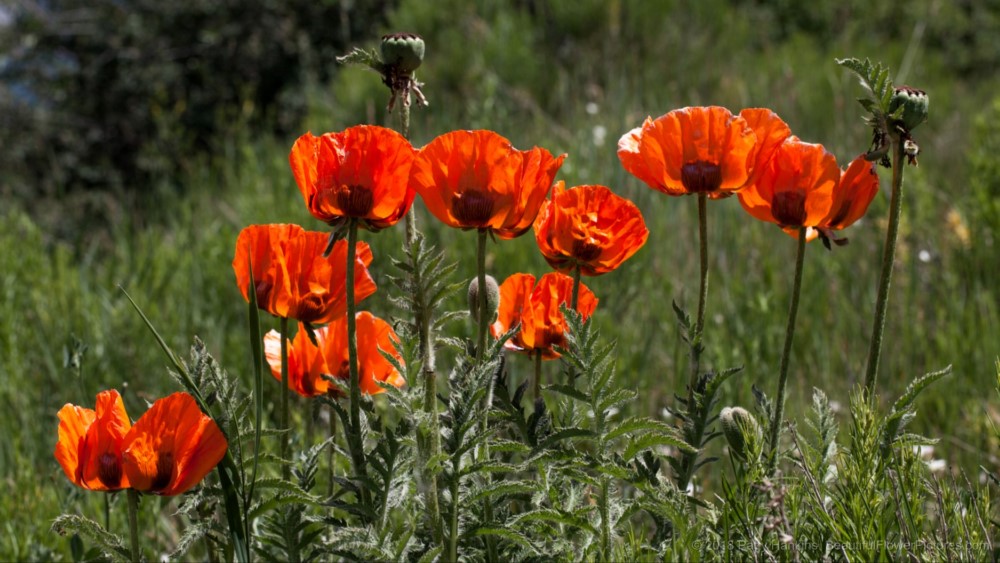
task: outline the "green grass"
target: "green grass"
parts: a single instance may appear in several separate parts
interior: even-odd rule
[[[647,32],[638,46],[618,38],[596,2],[578,14],[549,13],[569,34],[568,53],[551,49],[526,15],[488,4],[477,12],[456,1],[457,26],[440,26],[447,14],[404,1],[392,20],[397,27],[423,32],[428,41],[428,58],[420,76],[432,106],[413,110],[414,145],[455,128],[493,128],[522,148],[535,144],[570,155],[559,177],[569,184],[602,183],[639,204],[651,233],[648,244],[619,271],[584,281],[601,299],[595,318],[605,337],[618,339],[618,383],[640,391],[636,412],[656,415],[684,390],[686,354],[670,305],[672,300],[693,311],[697,293],[696,200],[657,194],[623,171],[614,152],[618,137],[645,119],[685,105],[767,106],[777,111],[802,139],[824,143],[844,164],[867,147],[868,136],[853,98],[862,94],[854,79],[834,64],[834,57],[870,55],[897,69],[906,57],[909,32],[882,42],[859,22],[823,44],[801,33],[773,41],[736,11],[689,13],[685,22],[663,17],[624,10],[623,28]],[[98,390],[119,387],[131,413],[173,389],[163,356],[118,287],[128,290],[175,350],[185,351],[197,334],[226,369],[250,381],[244,309],[230,266],[238,230],[251,223],[292,222],[321,231],[305,209],[288,168],[287,153],[295,137],[249,136],[221,140],[213,154],[185,167],[182,195],[165,186],[149,188],[156,212],[139,218],[124,212],[112,225],[85,225],[72,239],[52,237],[43,220],[16,203],[0,211],[0,407],[0,466],[8,493],[0,501],[0,559],[35,559],[68,554],[68,541],[48,532],[51,521],[61,512],[79,512],[101,520],[103,501],[72,488],[53,459],[58,409],[66,402],[90,406]],[[918,375],[952,364],[954,374],[921,399],[916,429],[942,441],[936,453],[975,476],[979,464],[995,467],[996,442],[984,412],[995,410],[993,362],[1000,352],[1000,298],[997,251],[974,234],[995,230],[979,213],[968,172],[970,136],[977,115],[987,115],[996,78],[961,77],[928,45],[905,79],[931,93],[931,121],[916,132],[923,149],[919,167],[906,170],[904,218],[889,310],[879,388],[884,399],[895,397]],[[745,366],[724,388],[723,404],[751,405],[751,384],[773,394],[791,285],[795,241],[771,225],[752,220],[734,198],[709,204],[710,279],[704,363],[713,368]],[[816,386],[845,408],[863,376],[888,202],[884,193],[876,198],[864,220],[845,232],[851,245],[828,252],[815,242],[807,248],[801,305],[789,380],[788,419],[803,414]],[[301,131],[338,130],[357,122],[396,123],[383,109],[386,95],[374,74],[346,68],[331,85],[311,88],[314,109]],[[488,269],[499,281],[516,272],[547,272],[531,236],[489,245]],[[475,275],[475,235],[440,227],[417,201],[419,226],[458,265],[458,277]],[[375,235],[362,233],[375,251],[374,276],[384,290],[363,305],[384,317],[394,314],[387,301],[390,256],[399,254],[401,227]],[[64,361],[77,340],[87,345],[79,375]],[[123,499],[114,500],[112,530],[124,530]],[[511,372],[530,373],[530,360],[511,359]],[[150,529],[169,538],[175,532],[166,519]],[[455,326],[455,334],[472,335],[472,326]],[[985,124],[983,135],[996,135],[995,125]]]

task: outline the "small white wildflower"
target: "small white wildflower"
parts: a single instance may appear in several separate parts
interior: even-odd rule
[[[920,250],[918,254],[918,257],[920,261],[925,263],[930,262],[931,258],[931,253],[927,250]]]
[[[840,402],[835,400],[831,400],[828,404],[830,409],[834,414],[838,413],[842,410],[842,406]]]
[[[922,445],[918,446],[913,446],[913,452],[923,459],[928,460],[933,457],[934,449],[933,445]]]
[[[944,471],[947,467],[947,461],[943,459],[933,459],[926,462],[929,470],[933,473],[939,473]]]
[[[599,105],[595,102],[588,102],[585,107],[586,112],[590,115],[596,115],[599,111]]]
[[[597,125],[592,128],[593,144],[596,146],[603,146],[606,140],[607,130],[605,126],[601,125]]]

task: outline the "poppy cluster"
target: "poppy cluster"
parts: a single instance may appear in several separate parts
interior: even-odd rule
[[[295,337],[290,343],[288,354],[288,387],[305,398],[329,394],[338,395],[335,387],[326,377],[332,377],[346,381],[349,377],[346,316],[326,326],[314,330],[315,345],[310,338],[307,328],[301,324]],[[402,376],[382,352],[392,355],[399,362],[403,362],[396,348],[397,336],[390,324],[366,311],[356,314],[360,384],[362,393],[372,395],[384,392],[379,382],[399,387],[404,383]],[[276,379],[281,380],[280,333],[272,330],[264,338],[264,352],[272,373]]]
[[[67,404],[59,412],[58,441],[54,452],[68,479],[77,486],[93,491],[114,491],[131,488],[138,491],[165,496],[179,495],[197,485],[223,458],[228,446],[226,438],[214,421],[203,413],[189,394],[181,392],[156,401],[133,425],[126,412],[121,396],[113,389],[98,394],[94,410]]]
[[[313,324],[328,323],[344,315],[347,309],[346,292],[346,268],[348,243],[342,240],[335,242],[327,256],[322,255],[329,239],[325,233],[306,231],[298,225],[286,224],[253,225],[243,229],[238,237],[233,265],[238,286],[248,303],[250,298],[250,273],[252,269],[256,300],[259,308],[279,318],[290,318]],[[360,301],[374,293],[377,287],[367,269],[373,258],[367,243],[359,242],[356,246],[354,293],[355,300]]]
[[[626,133],[619,141],[618,154],[625,169],[654,189],[670,195],[703,194],[715,199],[737,194],[745,210],[757,219],[777,224],[791,235],[798,236],[799,229],[808,229],[808,237],[832,237],[832,231],[844,229],[863,215],[878,189],[878,178],[873,164],[860,157],[856,158],[845,172],[841,171],[834,156],[821,145],[806,143],[794,136],[787,124],[768,108],[749,108],[734,116],[726,107],[684,107],[654,119],[648,118],[642,126]]]

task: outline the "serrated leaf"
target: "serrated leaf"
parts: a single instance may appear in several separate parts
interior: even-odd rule
[[[939,379],[951,373],[951,364],[940,370],[929,373],[919,378],[909,385],[904,393],[893,405],[893,411],[901,411],[909,408],[918,395],[930,385]]]
[[[114,561],[126,563],[131,561],[131,555],[122,538],[104,529],[101,525],[94,521],[78,515],[67,515],[63,514],[56,518],[51,527],[52,531],[64,536],[71,533],[75,533],[85,537],[96,543],[104,554]]]
[[[625,449],[622,455],[627,461],[632,460],[639,452],[659,446],[669,446],[687,453],[696,453],[698,450],[682,440],[673,436],[661,434],[648,434],[642,436],[636,437],[631,440]]]

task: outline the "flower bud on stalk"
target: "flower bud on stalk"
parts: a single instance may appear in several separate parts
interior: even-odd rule
[[[381,41],[380,48],[383,61],[386,66],[393,67],[401,74],[409,74],[421,65],[425,51],[425,45],[423,39],[418,35],[410,33],[397,33],[383,36]]]
[[[895,88],[889,104],[889,115],[895,114],[902,107],[902,112],[893,123],[900,126],[908,133],[928,119],[929,105],[929,98],[924,91],[907,86],[900,86]]]
[[[761,428],[753,416],[746,410],[740,407],[729,407],[722,409],[720,419],[724,435],[734,456],[741,461],[756,461],[761,454],[762,438],[762,432]]]
[[[495,279],[491,275],[486,275],[487,308],[490,313],[489,323],[491,324],[495,321],[500,301],[500,294],[498,285]],[[478,278],[473,278],[468,289],[468,302],[470,314],[473,320],[478,319],[479,297],[479,282]]]

